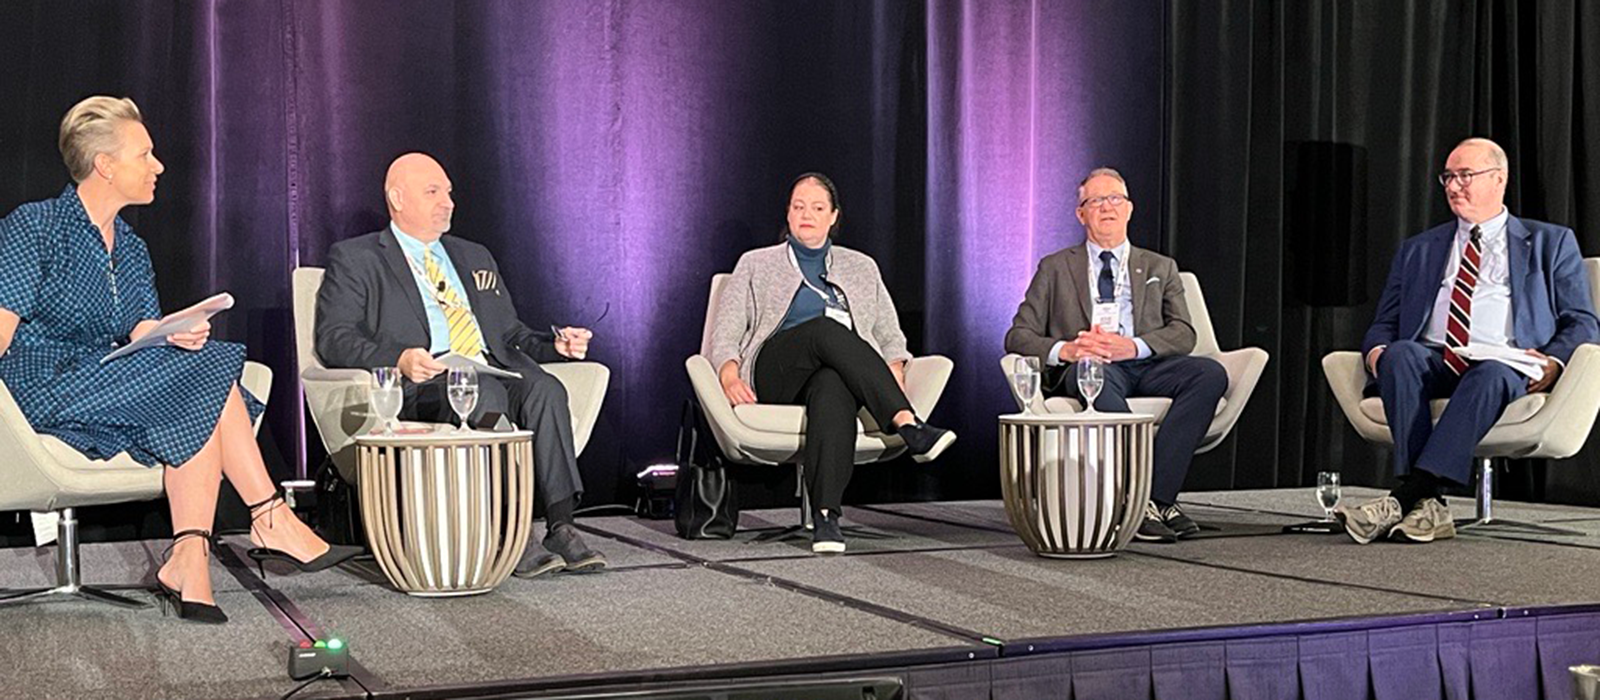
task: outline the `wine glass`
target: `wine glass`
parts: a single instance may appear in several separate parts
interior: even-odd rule
[[[394,423],[401,410],[403,399],[401,375],[396,367],[378,367],[371,371],[372,383],[370,401],[373,409],[383,422],[382,435],[394,435]]]
[[[467,419],[477,404],[479,392],[479,383],[476,370],[471,367],[457,367],[448,370],[447,386],[449,401],[460,422],[456,432],[461,433],[468,432]]]
[[[1324,471],[1318,473],[1317,482],[1317,496],[1320,504],[1325,512],[1324,522],[1330,522],[1334,521],[1333,511],[1341,497],[1341,481],[1339,472]]]
[[[1101,392],[1104,382],[1104,365],[1100,359],[1087,355],[1076,362],[1076,379],[1080,394],[1085,400],[1085,413],[1096,413],[1094,402]]]
[[[1032,415],[1032,403],[1039,391],[1041,379],[1040,361],[1038,357],[1029,356],[1015,358],[1012,376],[1013,385],[1018,397],[1023,402],[1023,414]]]

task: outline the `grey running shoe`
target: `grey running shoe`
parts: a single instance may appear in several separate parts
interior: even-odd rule
[[[1398,541],[1425,543],[1440,539],[1454,538],[1456,529],[1447,504],[1437,498],[1426,498],[1410,511],[1391,532],[1390,537]]]
[[[1144,518],[1134,537],[1138,541],[1147,542],[1173,543],[1177,541],[1177,534],[1166,524],[1157,508],[1153,502],[1147,502],[1144,513]]]
[[[1359,544],[1367,544],[1377,539],[1385,537],[1402,521],[1402,515],[1399,502],[1393,496],[1386,496],[1351,507],[1340,505],[1334,509],[1334,515],[1344,526],[1350,537]]]
[[[561,570],[566,567],[566,562],[562,557],[547,550],[534,536],[530,536],[523,554],[515,568],[513,574],[521,578],[532,578]]]

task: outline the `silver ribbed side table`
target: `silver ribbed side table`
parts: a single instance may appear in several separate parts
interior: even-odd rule
[[[1142,521],[1143,509],[1151,490],[1153,417],[1146,414],[1098,413],[1064,414],[1013,414],[1000,416],[1000,465],[1003,499],[1011,524],[1026,545],[1039,556],[1058,558],[1099,558],[1112,556],[1131,540]]]

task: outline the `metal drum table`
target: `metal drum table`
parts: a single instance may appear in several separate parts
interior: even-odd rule
[[[490,592],[507,578],[522,555],[532,528],[534,481],[531,431],[455,433],[454,428],[442,427],[422,434],[366,435],[357,436],[361,512],[368,542],[382,571],[397,589],[415,596],[459,596]]]
[[[1039,556],[1058,558],[1099,558],[1112,556],[1132,539],[1141,523],[1151,487],[1154,418],[1148,414],[1098,413],[1064,414],[1013,414],[1000,416],[1000,464],[1003,500],[1011,525],[1027,546]]]

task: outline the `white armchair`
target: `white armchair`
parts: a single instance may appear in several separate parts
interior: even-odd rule
[[[1459,526],[1554,534],[1581,535],[1578,531],[1498,519],[1493,516],[1493,459],[1530,458],[1560,459],[1572,456],[1584,445],[1600,411],[1600,346],[1588,344],[1579,346],[1549,393],[1530,394],[1512,402],[1474,451],[1478,481],[1475,491],[1477,517]],[[1381,398],[1363,396],[1366,374],[1360,352],[1340,351],[1327,354],[1322,361],[1324,374],[1346,418],[1359,435],[1370,442],[1393,446]],[[1600,258],[1586,258],[1583,262],[1594,303],[1600,307]],[[1448,399],[1432,400],[1430,407],[1435,422],[1448,404]]]
[[[1196,333],[1196,344],[1190,355],[1213,358],[1223,366],[1228,377],[1228,387],[1219,402],[1210,426],[1195,453],[1203,453],[1216,447],[1228,434],[1237,422],[1269,359],[1268,353],[1260,348],[1250,347],[1227,351],[1220,351],[1198,278],[1192,272],[1181,272],[1180,277],[1185,287],[1185,295],[1190,317]],[[1040,413],[1076,413],[1084,410],[1080,401],[1065,397],[1043,397],[1042,392],[1034,397],[1032,411]],[[1163,397],[1132,397],[1127,400],[1131,411],[1155,416],[1158,427],[1171,405],[1171,399]],[[1006,354],[1001,361],[1001,368],[1013,397],[1020,409],[1024,405],[1009,377],[1018,354]]]
[[[734,463],[752,465],[796,464],[797,472],[804,467],[799,462],[804,441],[805,410],[803,406],[764,404],[731,405],[723,392],[715,369],[708,358],[721,293],[730,275],[721,272],[712,278],[700,353],[689,357],[685,363],[693,390],[714,436],[726,459]],[[918,416],[929,417],[938,402],[953,369],[953,362],[944,356],[924,356],[908,361],[905,371],[908,398]],[[903,453],[906,447],[900,437],[883,433],[864,409],[859,415],[854,462],[859,465],[889,460]],[[802,501],[802,522],[809,522],[809,510],[802,477],[798,488]]]
[[[301,267],[293,272],[294,308],[297,354],[305,400],[326,452],[342,476],[351,483],[355,483],[355,460],[354,437],[375,428],[379,419],[369,406],[369,372],[358,369],[328,369],[317,358],[314,348],[316,300],[324,274],[323,268]],[[563,383],[568,393],[576,454],[582,453],[593,432],[609,381],[610,370],[602,364],[584,361],[543,364],[542,368]]]
[[[0,598],[0,604],[60,597],[72,597],[130,607],[145,607],[149,604],[82,584],[75,507],[156,499],[163,494],[163,468],[142,466],[123,452],[108,460],[92,460],[59,439],[35,433],[5,385],[0,382],[0,453],[8,456],[0,462],[0,482],[7,484],[0,492],[0,509],[55,513],[57,524],[56,586],[12,592]],[[272,370],[258,363],[246,361],[240,385],[264,403],[268,400],[272,379]]]

